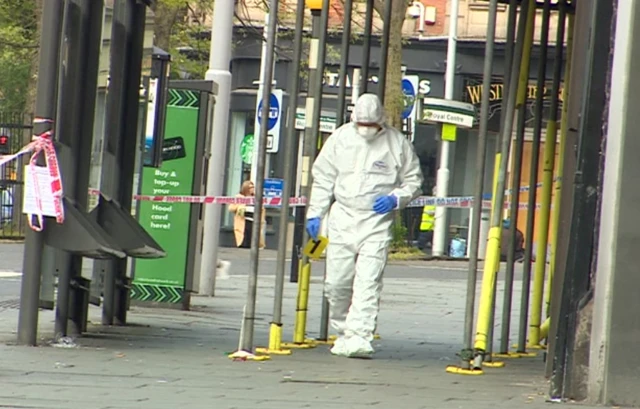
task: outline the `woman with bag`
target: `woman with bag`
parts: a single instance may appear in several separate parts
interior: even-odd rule
[[[234,231],[237,247],[242,248],[251,248],[251,238],[254,219],[255,205],[234,204],[229,206],[229,211],[235,214],[234,221]],[[255,195],[255,188],[253,182],[249,181],[246,181],[241,185],[240,194],[235,197],[243,198],[254,197]],[[263,232],[260,236],[259,248],[262,249],[265,247],[264,238],[264,228],[266,224],[266,215],[264,207],[262,209],[262,222]]]

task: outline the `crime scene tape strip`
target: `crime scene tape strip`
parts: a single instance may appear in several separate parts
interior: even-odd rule
[[[134,195],[133,200],[161,203],[214,204],[227,205],[234,204],[255,205],[255,199],[251,197],[209,196],[179,195]],[[469,196],[451,197],[443,198],[424,196],[416,199],[409,204],[408,207],[422,207],[428,205],[434,205],[438,207],[457,208],[471,208],[473,204],[473,197]],[[306,206],[308,200],[304,197],[295,197],[290,199],[290,206],[295,207],[301,207]],[[265,206],[281,206],[282,199],[278,197],[270,197],[262,199]],[[483,203],[483,208],[487,209],[491,209],[491,201],[486,199]],[[100,191],[96,189],[90,189],[89,193],[92,195],[99,195]],[[520,203],[518,208],[525,209],[528,207],[526,203]],[[505,202],[505,209],[509,208],[510,202]],[[539,208],[539,204],[535,206]]]
[[[15,154],[12,155],[0,156],[0,167],[26,154],[31,154],[28,169],[34,185],[34,197],[37,209],[37,214],[28,214],[28,222],[31,229],[35,231],[42,231],[43,227],[43,208],[39,185],[37,167],[37,159],[42,152],[45,160],[45,168],[50,177],[50,184],[49,188],[52,194],[56,221],[61,225],[64,221],[64,209],[62,203],[63,194],[62,183],[57,157],[53,141],[53,131],[51,130],[38,135],[34,135],[31,142],[25,146]],[[51,119],[35,117],[33,122],[34,124],[53,123]],[[33,222],[34,215],[37,221],[37,224]]]
[[[528,191],[532,190],[530,186],[524,186],[519,188],[519,193],[529,192]],[[505,190],[505,195],[511,195],[512,193],[512,189],[509,189]],[[535,189],[541,188],[543,184],[543,183],[540,182],[535,185]],[[561,181],[561,177],[555,177],[553,180],[554,183],[560,181]]]

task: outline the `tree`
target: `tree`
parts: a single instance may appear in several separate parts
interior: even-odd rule
[[[154,45],[170,53],[172,57],[171,72],[171,77],[203,78],[208,68],[208,55],[210,44],[210,28],[206,23],[206,17],[212,15],[213,5],[213,0],[159,0],[154,8],[155,20],[155,36]]]
[[[404,100],[402,90],[402,53],[403,33],[402,31],[405,20],[408,7],[410,2],[406,0],[392,0],[392,11],[391,16],[386,84],[385,95],[385,106],[389,121],[392,125],[398,128],[402,126],[401,114],[404,108]],[[384,0],[375,0],[374,7],[381,19],[383,18],[385,9]]]
[[[388,120],[393,127],[402,128],[402,118],[401,114],[404,108],[404,98],[402,90],[402,53],[403,33],[402,31],[408,7],[410,2],[406,0],[392,0],[389,43],[386,77],[386,84],[384,92],[385,98],[385,109],[387,114]],[[411,247],[407,245],[407,237],[408,229],[404,225],[400,213],[397,213],[395,219],[392,231],[393,236],[392,247],[392,251],[399,252]],[[381,19],[383,19],[385,7],[384,0],[374,0],[374,7]]]
[[[31,97],[34,89],[30,86],[36,81],[31,81],[38,52],[38,3],[34,0],[1,0],[0,6],[0,111],[8,111],[21,112],[30,107]]]

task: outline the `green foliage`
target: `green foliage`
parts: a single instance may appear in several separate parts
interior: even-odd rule
[[[26,108],[29,91],[32,62],[37,53],[37,25],[35,9],[36,7],[35,0],[0,0],[0,111],[22,111]]]
[[[397,212],[394,222],[392,226],[392,240],[391,245],[392,251],[406,247],[407,247],[407,237],[408,231],[407,227],[403,224],[400,213]]]
[[[208,56],[210,44],[210,27],[204,18],[212,15],[214,0],[159,0],[155,10],[155,45],[170,53],[172,57],[171,72],[171,77],[203,78],[208,68]]]

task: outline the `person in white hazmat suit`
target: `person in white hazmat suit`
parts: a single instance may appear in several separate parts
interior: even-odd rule
[[[313,181],[307,217],[307,231],[311,238],[317,238],[321,219],[331,207],[328,223],[328,245],[326,263],[325,294],[329,302],[331,325],[339,336],[330,351],[335,355],[368,359],[375,352],[371,344],[377,323],[383,274],[392,237],[393,210],[402,209],[421,193],[423,179],[418,159],[411,144],[403,134],[385,123],[383,106],[375,94],[364,94],[356,101],[351,122],[339,127],[326,141],[312,168]]]

